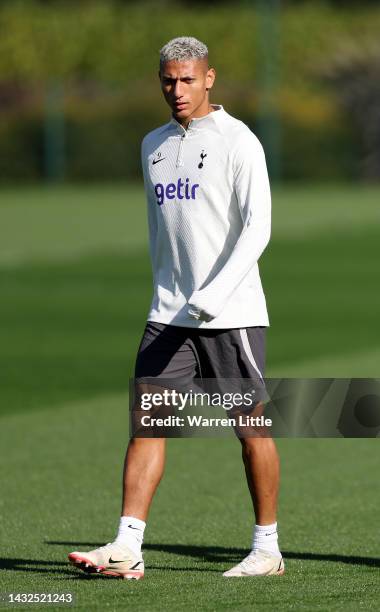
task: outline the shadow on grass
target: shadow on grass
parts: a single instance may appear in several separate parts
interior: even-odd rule
[[[49,561],[38,559],[6,558],[0,558],[0,570],[7,570],[30,573],[40,573],[52,575],[55,574],[65,579],[80,580],[106,579],[108,580],[113,577],[97,575],[98,574],[88,574],[79,571],[70,565],[68,561]]]
[[[30,573],[43,573],[64,575],[65,578],[69,578],[81,580],[104,579],[109,580],[114,578],[118,580],[118,577],[108,576],[102,576],[101,574],[81,572],[77,569],[70,566],[68,561],[50,561],[33,559],[11,558],[0,558],[0,570],[20,571]],[[193,572],[199,569],[193,566],[187,567],[179,567],[164,565],[166,566],[151,565],[148,570],[164,570],[184,572]],[[202,571],[213,572],[219,573],[219,569],[202,568]]]
[[[31,572],[55,574],[61,574],[72,575],[73,571],[68,566],[68,562],[60,561],[49,561],[38,559],[10,558],[0,558],[0,570],[7,570]]]
[[[230,548],[219,546],[204,546],[172,544],[148,543],[144,545],[144,551],[154,551],[195,558],[207,562],[222,563],[239,561],[250,552],[243,548]],[[380,558],[342,555],[338,554],[329,554],[306,552],[285,551],[281,551],[285,560],[294,559],[294,560],[317,561],[343,563],[354,565],[376,567],[380,567]],[[55,541],[46,541],[45,544],[68,546],[72,549],[80,547],[97,548],[105,543],[91,542]]]

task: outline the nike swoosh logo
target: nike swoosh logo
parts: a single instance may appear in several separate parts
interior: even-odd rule
[[[142,562],[140,561],[138,562],[133,566],[130,568],[131,570],[136,569],[137,569],[137,568]]]
[[[167,158],[158,158],[160,159],[153,160],[152,165],[155,165],[156,163],[160,163],[159,162],[164,160],[165,159]]]
[[[138,528],[136,528],[131,525],[128,525],[128,529],[129,528],[136,530],[141,530]]]
[[[109,561],[109,563],[112,564],[122,563],[125,562],[130,561],[130,559],[117,560],[113,560],[110,556]]]

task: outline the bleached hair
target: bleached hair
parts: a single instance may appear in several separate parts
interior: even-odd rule
[[[169,61],[183,61],[191,59],[202,59],[208,57],[208,50],[207,46],[196,38],[184,36],[185,37],[178,37],[171,40],[163,46],[160,52],[160,66]]]

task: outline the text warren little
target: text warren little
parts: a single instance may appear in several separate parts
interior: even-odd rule
[[[186,423],[191,427],[261,427],[265,426],[270,427],[272,426],[272,420],[263,416],[256,417],[239,415],[237,418],[208,418],[200,416],[188,415],[184,418],[177,416],[168,416],[164,418],[157,418],[146,415],[141,418],[141,426],[174,427],[184,427]]]

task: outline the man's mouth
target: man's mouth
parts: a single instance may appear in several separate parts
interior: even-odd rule
[[[188,103],[186,102],[175,102],[174,105],[175,110],[181,110],[186,107]]]

